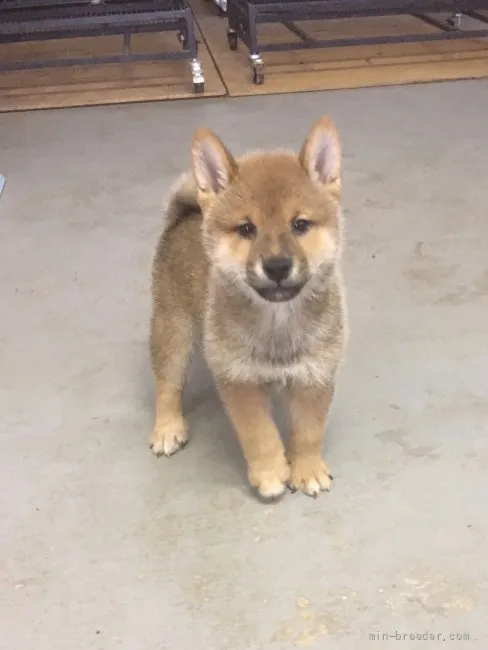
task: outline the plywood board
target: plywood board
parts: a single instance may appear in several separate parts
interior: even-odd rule
[[[205,45],[201,44],[198,49],[205,76],[205,93],[201,95],[194,94],[188,61],[145,62],[117,64],[82,66],[71,68],[34,69],[0,73],[0,112],[46,108],[53,108],[203,97],[226,95],[226,90]],[[107,37],[61,40],[0,46],[0,60],[16,60],[39,56],[54,58],[61,56],[81,57],[89,55],[120,53],[121,38]],[[172,32],[159,34],[137,35],[133,37],[133,50],[137,52],[166,51],[175,49],[176,34]]]
[[[226,21],[211,15],[199,4],[197,19],[206,43],[218,67],[229,94],[233,96],[269,94],[379,86],[448,80],[488,77],[488,43],[481,39],[456,41],[408,43],[266,53],[262,54],[265,65],[265,84],[258,86],[252,83],[251,68],[245,46],[241,42],[237,51],[230,51],[226,36]],[[318,39],[334,38],[432,32],[434,28],[409,16],[327,21],[312,21],[298,25]],[[259,33],[263,43],[282,42],[298,39],[281,25],[261,25]]]

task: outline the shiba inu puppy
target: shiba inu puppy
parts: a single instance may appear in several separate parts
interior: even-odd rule
[[[183,177],[172,191],[166,210],[166,223],[155,255],[153,271],[153,306],[150,346],[156,385],[156,416],[150,444],[154,454],[170,456],[184,446],[189,436],[182,412],[181,396],[193,341],[200,340],[225,408],[236,431],[247,462],[249,482],[265,500],[279,497],[287,487],[314,496],[330,488],[331,475],[322,457],[322,444],[338,368],[346,341],[344,294],[340,268],[342,236],[341,193],[341,146],[332,120],[324,116],[313,126],[299,153],[276,151],[253,153],[236,160],[213,132],[202,128],[195,133],[192,146],[192,172]],[[268,409],[269,388],[281,387],[291,424],[290,448],[286,450]]]

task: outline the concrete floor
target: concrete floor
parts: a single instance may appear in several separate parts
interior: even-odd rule
[[[407,635],[397,648],[440,647],[441,640],[412,640],[408,634],[444,635],[447,647],[488,647],[488,395],[488,157],[488,84],[477,82],[235,100],[187,102],[0,115],[0,170],[8,179],[0,204],[0,414],[0,647],[4,650],[287,650],[298,647],[340,650],[396,647],[394,634]],[[160,225],[159,198],[173,176],[187,166],[190,134],[198,124],[214,126],[234,151],[257,146],[298,146],[311,121],[326,111],[335,116],[344,136],[345,202],[349,244],[346,255],[352,335],[325,449],[336,479],[333,491],[315,501],[295,493],[273,507],[257,503],[248,491],[240,452],[201,361],[195,360],[187,393],[187,408],[193,436],[187,450],[170,460],[153,458],[146,445],[152,422],[152,387],[147,356],[149,267]],[[469,641],[449,640],[449,634],[469,635]]]

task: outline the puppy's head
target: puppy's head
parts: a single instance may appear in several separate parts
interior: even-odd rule
[[[338,134],[331,120],[324,117],[314,125],[298,154],[278,152],[257,153],[236,160],[213,132],[207,129],[199,129],[194,136],[192,151],[193,172],[197,187],[197,197],[204,216],[203,225],[204,244],[214,272],[251,291],[269,302],[280,302],[294,299],[315,276],[333,267],[340,252],[340,181],[341,152]]]

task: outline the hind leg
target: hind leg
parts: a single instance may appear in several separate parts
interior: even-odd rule
[[[265,500],[273,500],[279,497],[284,493],[290,474],[290,470],[285,455],[284,445],[269,412],[269,401],[263,388],[255,384],[237,383],[216,378],[221,398],[234,427],[247,462],[249,483],[258,491],[261,498]]]
[[[154,428],[149,443],[154,454],[158,456],[162,455],[171,456],[186,444],[188,437],[187,426],[182,413],[182,393],[192,346],[192,326],[191,317],[175,308],[162,311],[161,309],[154,313],[151,323],[150,347],[153,372],[155,377],[155,389],[156,395]]]

